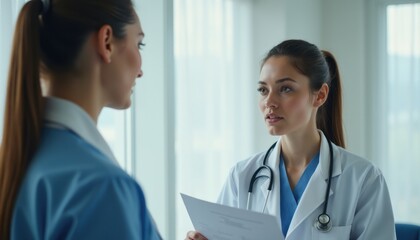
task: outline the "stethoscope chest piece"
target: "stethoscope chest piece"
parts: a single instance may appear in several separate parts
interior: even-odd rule
[[[325,232],[324,233],[331,231],[332,227],[332,226],[329,215],[324,213],[318,216],[314,223],[314,227],[321,232]]]

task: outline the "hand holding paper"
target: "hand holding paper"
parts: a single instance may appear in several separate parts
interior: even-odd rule
[[[197,199],[181,193],[183,200],[195,229],[211,240],[237,240],[274,239],[282,239],[279,222],[274,216],[226,206]]]

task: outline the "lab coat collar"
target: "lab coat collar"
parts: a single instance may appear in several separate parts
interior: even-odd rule
[[[293,217],[287,234],[286,239],[293,234],[293,233],[304,220],[314,211],[325,202],[325,192],[327,188],[327,184],[330,160],[330,154],[328,142],[326,138],[323,133],[319,130],[321,138],[320,155],[320,159],[319,164],[309,182],[304,192]],[[333,178],[341,174],[341,158],[337,155],[339,155],[339,151],[337,147],[332,143],[333,152],[334,156],[334,163],[332,177]],[[330,189],[329,193],[329,197],[334,194],[333,189]]]
[[[320,162],[320,168],[321,173],[325,180],[328,180],[329,167],[330,159],[330,154],[328,140],[320,129],[318,131],[321,137],[320,156],[319,155]],[[268,166],[274,170],[278,170],[279,164],[279,158],[281,150],[281,136],[276,144],[267,161]],[[332,144],[334,159],[334,163],[332,177],[337,176],[341,174],[341,161],[339,156],[340,152],[337,146],[333,142]]]
[[[289,227],[288,233],[286,239],[290,236],[305,219],[317,208],[324,203],[328,177],[330,157],[329,146],[327,140],[322,131],[319,131],[321,138],[320,154],[319,159],[319,164],[317,167],[306,188]],[[274,184],[273,189],[268,201],[266,212],[274,214],[280,219],[280,188],[279,167],[279,163],[281,148],[281,137],[280,137],[268,159],[267,165],[274,171]],[[339,156],[340,152],[336,145],[332,144],[334,159],[334,163],[332,177],[335,177],[341,174],[341,159]],[[267,196],[267,188],[270,181],[265,181],[260,188],[264,198]],[[329,196],[333,195],[333,190],[330,188]]]
[[[322,176],[323,176],[325,180],[328,180],[329,171],[330,159],[330,153],[328,141],[323,132],[319,130],[320,136],[321,136],[320,157],[320,164]],[[341,174],[342,170],[341,165],[341,159],[339,156],[340,152],[337,146],[333,143],[331,143],[332,145],[333,154],[334,162],[333,168],[332,177],[335,177]]]
[[[72,131],[104,154],[110,159],[118,166],[118,163],[112,151],[107,143],[98,130],[95,123],[89,115],[80,107],[74,103],[67,100],[62,99],[53,97],[47,97],[46,100],[44,120],[46,121],[46,125],[49,127],[67,129]]]

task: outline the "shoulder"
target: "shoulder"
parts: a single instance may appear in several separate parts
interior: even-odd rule
[[[139,234],[144,235],[157,233],[147,209],[144,194],[139,184],[123,170],[100,152],[70,132],[57,130],[48,130],[44,135],[38,151],[33,158],[20,188],[14,211],[14,226],[22,226],[26,221],[29,228],[50,236],[71,230],[76,235],[80,233],[93,234],[91,239],[118,238],[116,234],[125,239],[133,239],[138,238]],[[80,223],[84,221],[95,221],[96,230],[92,225]],[[31,219],[39,219],[36,223]],[[112,224],[113,228],[106,228]],[[126,238],[121,233],[127,234]]]
[[[125,175],[123,170],[119,166],[100,151],[88,143],[83,139],[71,131],[63,129],[44,128],[42,134],[41,141],[37,150],[37,151],[31,161],[30,169],[33,169],[37,172],[45,174],[52,174],[55,172],[65,173],[72,172],[89,172],[91,171],[96,173]]]
[[[42,200],[38,203],[50,204],[53,203],[62,205],[80,203],[85,203],[80,199],[87,199],[90,201],[96,199],[99,201],[107,201],[111,202],[120,198],[127,201],[133,200],[134,205],[140,204],[144,204],[144,195],[140,186],[135,180],[116,165],[105,163],[88,164],[84,166],[79,164],[63,164],[63,166],[50,168],[46,165],[38,162],[29,168],[22,184],[21,191],[25,200]],[[85,159],[87,161],[94,159]]]
[[[341,162],[342,173],[346,175],[350,175],[356,177],[355,179],[359,180],[363,180],[374,179],[379,177],[382,178],[382,173],[380,169],[373,163],[365,158],[350,152],[340,147],[336,147],[338,148],[339,155]]]
[[[132,189],[124,193],[129,194],[138,194],[138,197],[143,197],[143,193],[137,182],[115,163],[98,150],[70,131],[57,129],[44,129],[40,145],[27,171],[23,184],[29,194],[36,195],[40,194],[35,189],[44,188],[56,197],[69,198],[71,194],[83,192],[88,193],[94,191],[100,191],[100,189],[111,189],[116,187],[120,189]]]
[[[52,239],[56,236],[72,236],[76,239],[84,238],[89,239],[134,239],[150,239],[142,236],[158,235],[148,211],[143,191],[137,183],[127,175],[119,174],[115,171],[108,174],[101,170],[97,172],[83,170],[79,171],[52,172],[40,175],[33,179],[26,179],[20,191],[14,210],[14,228],[24,229],[29,228],[36,231],[35,236],[47,236]],[[85,222],[95,222],[94,226]]]
[[[266,152],[263,151],[255,154],[251,156],[236,163],[231,169],[231,173],[239,173],[248,172],[251,170],[257,170],[255,169],[259,166],[262,166],[263,162],[264,156]]]
[[[248,184],[247,179],[251,179],[252,175],[254,174],[256,170],[260,168],[263,164],[264,157],[266,153],[267,152],[263,151],[255,154],[247,158],[236,163],[230,170],[229,175],[227,180],[232,184],[240,187],[244,186]]]

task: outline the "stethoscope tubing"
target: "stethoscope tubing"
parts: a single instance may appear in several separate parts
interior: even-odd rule
[[[267,160],[269,156],[276,145],[278,143],[276,142],[271,145],[269,149],[267,150],[263,160],[263,164],[255,171],[251,178],[249,186],[247,200],[246,209],[250,211],[250,206],[251,198],[253,190],[253,187],[256,181],[260,178],[269,178],[269,184],[267,188],[268,192],[262,209],[262,214],[265,211],[270,194],[271,193],[274,181],[274,176],[273,171],[267,164]],[[327,213],[329,194],[331,187],[331,183],[333,167],[334,158],[333,153],[332,142],[328,139],[327,140],[329,146],[330,160],[327,188],[326,188],[324,205],[322,213],[318,217],[315,221],[315,226],[319,231],[324,232],[328,232],[331,230],[332,226],[330,218]],[[269,175],[257,175],[264,170],[269,171]],[[320,221],[324,219],[328,219],[325,221]]]

